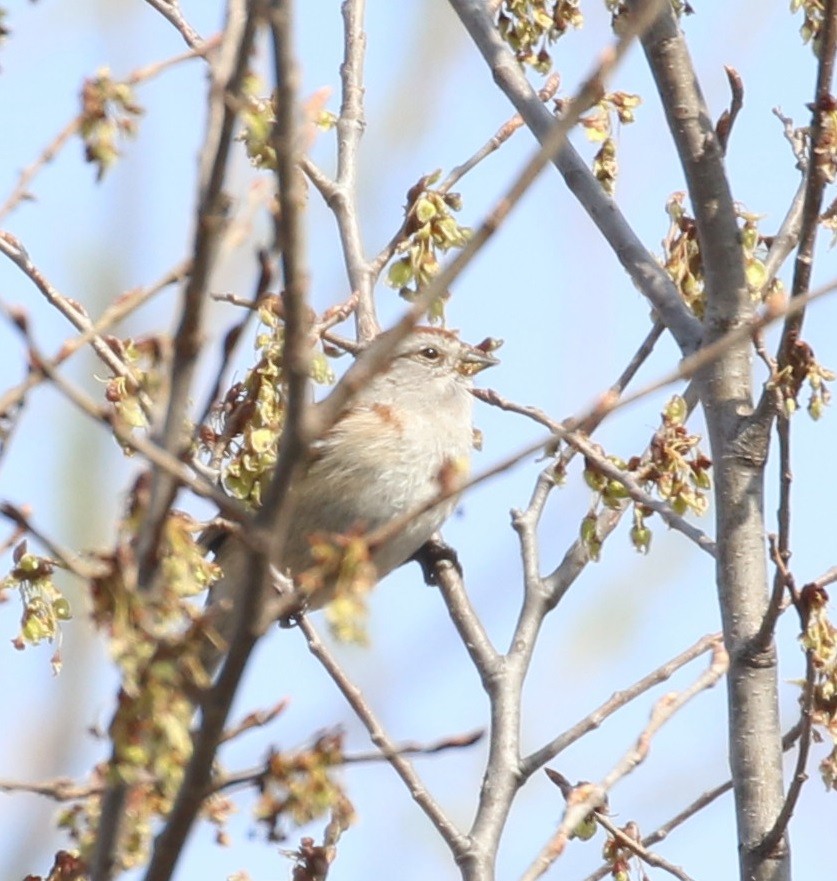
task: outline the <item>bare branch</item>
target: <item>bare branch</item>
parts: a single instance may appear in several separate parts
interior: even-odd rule
[[[826,0],[821,31],[818,40],[818,67],[812,111],[809,144],[809,153],[806,165],[806,185],[799,238],[799,247],[795,261],[791,295],[796,298],[809,290],[813,263],[814,251],[825,187],[828,179],[821,149],[822,139],[828,135],[825,123],[826,114],[833,112],[834,99],[831,93],[837,47],[837,4],[832,0]],[[779,347],[778,361],[781,367],[788,363],[793,345],[799,339],[805,312],[798,312],[788,318]]]
[[[468,748],[478,742],[485,735],[482,729],[464,734],[445,737],[429,744],[410,742],[398,744],[391,753],[385,753],[379,750],[368,752],[346,754],[338,764],[346,765],[371,763],[389,761],[391,755],[405,756],[410,755],[425,756],[434,755],[447,750]],[[237,787],[258,783],[270,774],[270,766],[269,763],[256,767],[224,775],[215,780],[212,787],[213,791],[221,791]],[[247,725],[241,730],[248,730],[256,725],[262,725],[261,717],[259,720]],[[225,735],[225,740],[231,739]]]
[[[539,421],[546,423],[555,436],[568,444],[595,464],[597,469],[609,479],[618,481],[625,489],[632,500],[658,513],[670,528],[677,530],[689,538],[700,548],[714,557],[715,551],[715,544],[705,533],[674,512],[669,504],[656,498],[642,488],[632,476],[612,463],[583,435],[578,432],[566,429],[562,424],[555,422],[540,414]],[[533,408],[522,406],[507,400],[494,391],[481,389],[474,392],[475,396],[487,403],[507,411],[532,415]]]
[[[341,8],[344,26],[344,56],[340,71],[342,96],[340,112],[337,123],[338,146],[336,187],[333,199],[329,202],[335,213],[343,247],[343,252],[351,288],[357,294],[356,327],[358,339],[365,342],[373,338],[380,329],[376,315],[373,296],[373,278],[364,254],[357,205],[357,185],[358,151],[365,124],[363,101],[363,69],[366,44],[366,35],[363,29],[365,0],[344,0]]]
[[[495,81],[520,114],[545,149],[549,145],[548,160],[553,162],[568,186],[604,236],[634,283],[649,300],[673,335],[684,354],[694,351],[700,344],[702,332],[699,322],[687,309],[669,277],[631,229],[614,201],[604,193],[602,187],[570,144],[551,139],[556,126],[548,110],[542,105],[511,52],[502,40],[484,4],[463,0],[449,1],[490,67]],[[623,39],[630,40],[662,4],[644,3],[640,14],[634,17]],[[563,118],[574,122],[587,109],[578,96],[571,101],[569,115]],[[601,77],[593,76],[587,82],[601,84]]]
[[[766,275],[765,287],[775,278],[782,265],[798,243],[802,219],[802,212],[804,201],[804,196],[807,186],[805,177],[803,178],[795,194],[790,207],[779,229],[773,239],[764,262]]]
[[[268,725],[286,710],[289,703],[289,699],[283,699],[269,709],[248,713],[244,718],[223,732],[220,742],[228,742],[238,737],[243,733]]]
[[[640,842],[631,837],[613,823],[600,810],[596,812],[596,822],[623,846],[632,851],[640,860],[653,867],[659,868],[682,881],[694,881],[691,877],[679,867],[674,865],[657,854],[650,851]]]
[[[168,286],[182,280],[188,272],[189,264],[184,262],[169,271],[157,281],[146,288],[139,288],[125,293],[106,308],[98,320],[76,337],[68,339],[48,363],[52,370],[56,369],[78,350],[91,343],[111,327],[121,321],[139,307]],[[15,387],[7,390],[0,398],[0,415],[4,415],[19,405],[29,391],[47,378],[47,372],[30,365],[30,372],[25,380]],[[45,363],[41,357],[38,363]]]
[[[603,807],[607,793],[618,781],[631,772],[647,757],[653,737],[666,722],[690,700],[699,693],[714,686],[727,670],[728,659],[721,643],[716,641],[713,650],[713,657],[709,668],[688,688],[681,692],[667,695],[657,702],[652,712],[650,721],[633,746],[599,784],[588,784],[578,787],[569,795],[565,812],[558,829],[529,868],[521,877],[521,881],[537,881],[564,851],[573,832],[589,813]]]
[[[125,376],[138,386],[136,378],[130,367],[121,359],[100,335],[93,330],[93,323],[79,303],[65,296],[52,285],[32,261],[22,244],[11,234],[0,231],[0,252],[8,256],[34,284],[50,304],[62,314],[79,330],[90,336],[89,342],[96,354],[116,376]],[[146,395],[141,395],[146,410],[150,413],[151,404]]]
[[[27,512],[16,505],[3,501],[0,505],[0,515],[4,516],[26,533],[34,537],[63,568],[83,579],[89,579],[106,572],[108,567],[86,559],[59,544],[34,525]]]
[[[144,436],[136,433],[112,412],[103,407],[55,370],[47,360],[39,359],[38,368],[67,399],[82,412],[107,428],[121,444],[139,453],[157,468],[166,472],[177,485],[186,486],[199,497],[206,498],[215,503],[227,517],[237,522],[247,521],[249,514],[240,503],[203,478],[195,475],[187,465],[161,448]]]
[[[267,294],[273,275],[273,267],[267,251],[261,249],[258,256],[261,271],[251,300],[239,298],[232,294],[211,294],[212,300],[228,302],[245,307],[248,311],[243,319],[226,333],[222,342],[221,352],[215,378],[211,390],[207,396],[198,424],[204,424],[208,419],[226,384],[227,374],[233,355],[251,318],[260,305],[262,300]],[[230,438],[223,435],[215,444],[210,460],[210,468],[218,468],[222,457]],[[225,426],[225,430],[231,430],[233,426]]]
[[[306,616],[301,616],[298,623],[301,631],[305,637],[310,651],[325,669],[368,732],[371,740],[404,782],[413,798],[433,824],[458,860],[470,849],[468,838],[459,831],[427,790],[410,762],[399,751],[397,744],[390,739],[360,691],[348,678],[339,664],[321,640]]]
[[[0,779],[0,791],[8,793],[21,792],[39,795],[57,802],[74,801],[87,798],[102,792],[104,788],[104,782],[84,785],[77,783],[73,780],[68,778],[58,778],[53,780],[40,783],[29,783],[4,779]]]
[[[439,187],[440,192],[448,192],[460,180],[486,158],[498,150],[517,131],[525,124],[522,116],[518,112],[505,122],[489,140],[470,157],[464,162],[451,170]],[[538,99],[543,103],[549,101],[556,93],[560,85],[560,77],[553,72],[547,79],[544,85],[538,92]]]
[[[499,656],[472,605],[465,589],[461,573],[450,561],[435,564],[434,571],[435,579],[452,620],[462,641],[483,681],[493,673],[499,660]]]
[[[606,719],[647,691],[667,680],[684,666],[708,651],[714,651],[721,642],[721,634],[711,634],[703,637],[691,646],[629,687],[614,693],[611,697],[590,714],[567,730],[521,761],[521,775],[524,780],[586,734],[600,727]]]
[[[191,274],[184,290],[180,322],[174,337],[169,399],[161,435],[161,446],[170,454],[179,455],[188,442],[184,426],[189,403],[193,373],[202,344],[202,324],[207,287],[226,218],[228,201],[222,190],[238,109],[236,98],[241,90],[255,33],[255,15],[246,11],[246,0],[229,0],[222,42],[212,64],[207,132],[200,162],[198,202]],[[137,555],[140,585],[149,588],[155,573],[155,552],[165,516],[173,500],[176,487],[170,475],[154,469],[149,502],[137,540]]]
[[[207,133],[200,161],[200,178],[192,270],[184,291],[180,324],[175,335],[170,384],[170,393],[161,443],[164,453],[177,458],[188,442],[184,425],[188,410],[192,379],[200,347],[205,294],[226,212],[226,199],[222,190],[237,111],[236,102],[230,100],[240,92],[255,34],[255,12],[242,0],[229,0],[223,38],[212,68]],[[153,469],[149,502],[136,541],[139,585],[144,589],[151,589],[157,571],[156,552],[163,526],[178,485],[169,471],[157,466]],[[91,865],[91,881],[109,881],[114,871],[114,856],[124,821],[127,786],[114,782],[103,797],[102,815]],[[176,830],[158,837],[146,881],[167,881],[181,849],[176,842],[173,850],[166,850],[166,843],[184,840],[196,811],[178,811],[180,805],[176,802],[165,830]],[[199,806],[204,785],[187,788],[188,769],[180,792],[188,791]],[[201,763],[197,744],[192,762]],[[219,737],[224,722],[222,717],[217,725]]]
[[[193,49],[200,49],[204,43],[203,39],[187,21],[180,10],[177,0],[144,0],[170,22],[181,35],[186,43]]]
[[[728,679],[730,759],[735,787],[741,876],[759,881],[789,878],[789,862],[785,845],[768,856],[759,851],[761,841],[772,826],[783,802],[779,716],[775,652],[758,650],[752,641],[759,631],[768,602],[764,548],[763,483],[768,437],[763,424],[747,422],[753,411],[749,344],[742,341],[700,372],[700,385],[714,465],[717,559],[716,576],[726,645],[731,660]],[[709,115],[685,41],[669,4],[643,36],[643,47],[686,178],[694,210],[706,290],[705,339],[709,347],[734,328],[748,325],[754,309],[747,283],[735,207],[723,163],[723,150],[709,122]]]
[[[461,179],[487,157],[497,151],[525,123],[519,114],[515,114],[500,127],[493,137],[480,148],[467,160],[453,169],[438,187],[439,192],[447,192]],[[370,262],[370,271],[373,278],[377,278],[398,247],[404,240],[406,223],[402,223],[400,228],[374,259]],[[544,86],[538,93],[539,100],[545,102],[553,97],[561,81],[557,75],[553,73],[547,80]]]
[[[80,117],[76,116],[66,124],[41,152],[36,159],[22,170],[12,191],[0,207],[0,219],[4,218],[24,200],[30,197],[29,187],[32,181],[43,168],[53,160],[71,138],[75,136],[79,130],[80,124]]]
[[[722,152],[726,154],[728,148],[729,140],[736,119],[743,106],[743,99],[744,93],[743,82],[739,73],[730,66],[725,66],[725,70],[730,85],[731,93],[730,108],[724,110],[716,125],[715,129]]]
[[[664,840],[678,827],[733,788],[733,780],[729,780],[704,792],[689,805],[665,823],[642,839],[642,845],[647,848]],[[800,735],[800,725],[796,725],[783,737],[782,746],[783,751],[789,750],[798,739]],[[611,873],[611,865],[605,864],[585,878],[584,881],[598,881]]]
[[[79,132],[82,117],[78,114],[62,128],[33,161],[20,172],[18,179],[10,194],[0,206],[0,221],[17,208],[21,202],[32,197],[29,188],[32,182],[42,169],[52,161],[70,140]],[[132,72],[124,81],[130,85],[136,85],[147,80],[184,61],[197,57],[204,57],[218,45],[220,38],[216,36],[188,51],[164,60],[147,65]],[[161,3],[166,0],[154,0]]]

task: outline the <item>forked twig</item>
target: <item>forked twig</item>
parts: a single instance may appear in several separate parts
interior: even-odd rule
[[[607,794],[616,782],[628,774],[646,758],[654,735],[678,710],[699,693],[714,686],[727,670],[728,659],[722,644],[718,641],[714,646],[712,660],[707,670],[688,688],[678,693],[672,693],[659,700],[653,710],[648,724],[639,736],[635,744],[600,783],[585,785],[579,798],[569,797],[564,815],[558,829],[522,876],[520,881],[537,881],[564,852],[573,832],[589,813],[602,807]]]

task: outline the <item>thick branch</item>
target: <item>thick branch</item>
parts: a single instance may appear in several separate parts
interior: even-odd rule
[[[649,300],[674,337],[684,354],[689,354],[699,346],[701,338],[700,324],[684,305],[670,278],[644,246],[629,225],[614,201],[605,194],[601,186],[569,143],[564,143],[551,159],[567,185],[590,216],[635,284]],[[489,15],[486,3],[476,0],[449,0],[452,6],[490,67],[497,84],[515,107],[539,141],[544,144],[554,124],[554,119],[529,84],[516,59],[500,37]]]
[[[164,449],[177,456],[187,443],[185,427],[193,376],[202,343],[202,326],[207,287],[215,262],[217,248],[226,220],[227,198],[222,189],[234,134],[238,108],[237,100],[246,72],[255,33],[255,16],[247,13],[245,0],[229,0],[224,35],[212,68],[206,141],[201,157],[192,271],[184,290],[180,321],[174,340],[169,398],[161,442]],[[176,493],[176,485],[168,474],[154,470],[149,504],[137,542],[137,553],[140,585],[148,588],[156,570],[156,550],[162,524]]]
[[[735,787],[741,877],[753,881],[776,881],[790,877],[787,850],[781,847],[768,856],[759,852],[760,843],[774,823],[783,803],[781,753],[775,661],[772,649],[754,654],[751,644],[760,627],[768,602],[764,540],[763,467],[768,449],[765,432],[748,434],[746,418],[752,413],[750,346],[744,342],[729,348],[701,372],[701,390],[715,466],[717,578],[725,641],[731,659],[728,686],[731,766]],[[705,330],[707,344],[748,321],[754,308],[747,286],[733,199],[725,173],[722,150],[713,127],[685,43],[671,8],[667,6],[642,41],[684,172],[695,214],[707,295]]]
[[[275,474],[266,493],[264,503],[255,520],[256,533],[267,537],[269,554],[256,554],[234,598],[236,620],[229,651],[217,680],[201,706],[201,726],[196,736],[193,753],[165,828],[158,837],[145,881],[168,881],[209,787],[212,763],[241,677],[256,641],[275,618],[275,607],[268,586],[269,559],[278,556],[284,536],[279,524],[286,509],[287,492],[306,450],[306,422],[309,348],[307,341],[308,322],[306,301],[308,285],[302,217],[304,201],[299,168],[300,136],[297,69],[292,38],[292,5],[290,0],[273,0],[265,7],[256,0],[246,10],[250,29],[255,27],[256,14],[265,11],[272,39],[277,96],[277,117],[272,139],[277,157],[277,189],[280,208],[276,218],[276,248],[281,249],[284,274],[285,340],[285,368],[287,384],[287,415]]]

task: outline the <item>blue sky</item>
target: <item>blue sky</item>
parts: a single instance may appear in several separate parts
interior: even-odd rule
[[[558,419],[580,411],[617,377],[648,328],[649,309],[557,174],[548,169],[493,241],[457,282],[447,320],[469,340],[503,336],[502,365],[482,377],[508,398],[542,407]],[[3,221],[51,281],[95,315],[121,291],[154,281],[189,252],[195,189],[195,161],[204,130],[205,70],[193,60],[138,88],[146,113],[119,163],[98,186],[75,141],[32,184],[36,199]],[[636,555],[622,526],[546,623],[525,695],[524,747],[534,748],[719,624],[710,559],[653,521],[655,536],[650,556]],[[406,191],[421,175],[464,162],[512,113],[475,49],[444,2],[371,2],[367,14],[366,132],[362,146],[360,208],[367,253],[375,253],[397,229]],[[107,64],[116,78],[183,50],[181,39],[151,7],[127,0],[24,3],[7,3],[12,37],[0,52],[0,118],[0,198],[10,191],[19,173],[74,114],[82,79]],[[723,64],[735,66],[745,83],[745,104],[726,160],[735,197],[774,232],[799,181],[773,107],[805,124],[815,64],[785,3],[742,2],[724,5],[701,3],[684,25],[709,106],[716,117],[729,101]],[[486,725],[486,701],[439,599],[411,566],[385,580],[371,602],[371,649],[335,648],[395,739],[428,740]],[[87,627],[76,585],[67,586],[80,614],[66,629],[64,673],[51,677],[48,649],[13,651],[18,605],[9,601],[0,614],[0,679],[4,725],[0,734],[0,777],[27,779],[81,774],[105,749],[87,730],[109,723],[115,682],[102,645]],[[140,463],[125,459],[105,434],[46,387],[33,394],[0,472],[0,496],[32,505],[34,521],[67,546],[94,547],[112,541],[113,523]],[[354,766],[343,775],[359,818],[343,840],[331,879],[389,876],[397,864],[399,881],[456,877],[457,869],[389,766]],[[619,824],[633,818],[647,832],[725,776],[725,695],[722,685],[698,698],[656,737],[648,761],[611,794],[611,808]],[[295,632],[276,631],[265,640],[252,664],[235,714],[291,698],[283,718],[225,753],[228,767],[251,765],[270,745],[293,748],[318,729],[342,724],[354,752],[369,747],[363,731]],[[522,592],[519,553],[507,511],[526,504],[540,465],[532,459],[468,494],[444,532],[463,560],[469,589],[492,637],[502,646],[510,634]],[[621,129],[618,203],[647,246],[657,254],[666,229],[665,201],[684,184],[641,53],[635,48],[615,77],[614,87],[644,96],[635,124]],[[803,413],[794,419],[793,567],[799,583],[811,580],[833,565],[834,413],[815,425]],[[231,828],[235,846],[217,849],[205,828],[195,833],[178,877],[222,878],[243,867],[255,881],[285,878],[291,869],[274,847],[257,840],[246,797]],[[49,831],[54,806],[24,795],[0,799],[0,862],[7,877],[45,871],[62,837]],[[630,747],[659,695],[689,684],[699,669],[693,665],[651,696],[642,699],[551,763],[570,779],[599,779]],[[737,862],[730,797],[725,797],[659,848],[695,878],[732,877]],[[553,830],[563,806],[553,785],[537,774],[517,801],[501,851],[499,877],[517,878]],[[338,3],[311,0],[299,6],[298,35],[304,95],[330,85],[336,111],[341,34]],[[481,746],[416,762],[425,782],[463,826],[473,815],[485,751]],[[476,225],[534,149],[528,132],[522,131],[460,183],[464,223]],[[308,228],[313,301],[320,310],[348,294],[333,219],[312,190]],[[814,747],[811,776],[791,827],[797,877],[811,877],[826,859],[820,819],[834,813],[813,765],[825,752]],[[588,507],[589,492],[574,469],[565,488],[554,493],[541,528],[544,570],[558,563]],[[588,26],[558,43],[554,56],[564,96],[570,95],[610,36],[599,4],[587,3]],[[0,298],[27,308],[41,349],[55,351],[71,330],[13,265],[1,261]],[[666,395],[657,395],[613,417],[596,437],[609,451],[627,458],[645,446]],[[486,440],[475,466],[489,465],[541,436],[534,423],[478,405],[476,418]],[[266,240],[263,217],[247,241],[223,258],[212,287],[249,295],[254,283],[253,246]],[[791,615],[780,623],[783,720],[788,728],[795,721],[797,690],[790,682],[804,670]],[[834,301],[812,307],[804,333],[825,365],[837,368]],[[125,324],[124,335],[172,327],[178,299],[172,288]],[[24,365],[18,337],[0,325],[0,388],[19,382]],[[596,865],[602,837],[571,847],[561,871],[576,878]],[[220,4],[183,0],[183,13],[203,35],[212,34],[221,20]],[[85,353],[68,365],[68,376],[100,395],[102,368]],[[638,378],[641,385],[671,368],[678,353],[665,339]],[[239,154],[231,180],[236,204],[245,207],[255,176]],[[230,306],[213,306],[208,327],[214,343],[238,317]],[[818,284],[834,278],[837,260],[822,235],[815,277]],[[401,312],[398,297],[382,285],[377,294],[382,316],[389,321]],[[323,133],[312,152],[326,171],[333,169],[333,138]],[[215,361],[210,353],[196,398],[200,402]],[[773,467],[766,511],[776,511]],[[594,150],[577,134],[574,141],[588,158]]]

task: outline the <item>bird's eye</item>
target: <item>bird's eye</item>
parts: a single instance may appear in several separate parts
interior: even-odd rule
[[[438,361],[440,359],[441,355],[440,351],[436,348],[432,346],[426,346],[419,350],[419,355],[426,360],[432,362]]]

